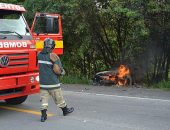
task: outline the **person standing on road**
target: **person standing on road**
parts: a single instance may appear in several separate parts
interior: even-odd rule
[[[49,96],[51,95],[55,103],[58,107],[62,109],[63,113],[64,117],[65,116],[68,114],[73,112],[74,111],[74,107],[68,108],[62,94],[61,87],[61,85],[59,81],[59,75],[63,75],[65,72],[63,68],[60,60],[58,56],[54,53],[52,53],[52,51],[55,47],[55,41],[49,38],[46,38],[44,41],[44,47],[37,57],[38,57],[39,70],[40,82],[40,89],[41,107],[41,122],[45,122],[46,118],[47,120],[47,116],[48,100]]]

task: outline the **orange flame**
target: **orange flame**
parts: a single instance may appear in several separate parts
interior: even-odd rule
[[[118,83],[116,84],[121,85],[125,85],[127,83],[127,79],[126,81],[125,76],[129,75],[130,74],[130,70],[125,66],[124,65],[120,65],[120,67],[118,69],[118,76],[117,74],[119,81],[118,79]]]
[[[127,76],[131,75],[130,74],[130,72],[129,68],[124,65],[120,65],[117,69],[117,70],[111,72],[113,73],[110,74],[102,77],[107,81],[111,81],[115,84],[121,86],[126,85],[128,82]]]

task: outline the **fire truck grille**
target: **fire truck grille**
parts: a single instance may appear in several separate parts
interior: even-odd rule
[[[0,96],[2,96],[6,95],[19,93],[23,91],[25,87],[21,87],[17,88],[14,88],[2,90],[0,90]]]
[[[7,67],[9,68],[18,67],[27,67],[29,64],[29,53],[14,53],[10,54],[4,54],[9,57],[10,61],[9,59],[9,63]]]

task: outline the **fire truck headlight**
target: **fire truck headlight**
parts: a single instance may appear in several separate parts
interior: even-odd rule
[[[35,78],[33,77],[34,76],[30,77],[30,82],[33,83],[35,82]]]
[[[36,76],[36,81],[39,82],[39,76]]]

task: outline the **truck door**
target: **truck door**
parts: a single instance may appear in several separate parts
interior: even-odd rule
[[[39,52],[43,47],[43,42],[45,38],[53,38],[51,39],[55,40],[56,44],[54,51],[56,53],[59,55],[63,54],[63,44],[62,33],[61,16],[58,14],[39,13],[36,13],[35,17],[34,18],[33,24],[31,28],[32,35],[36,42],[36,47]]]

